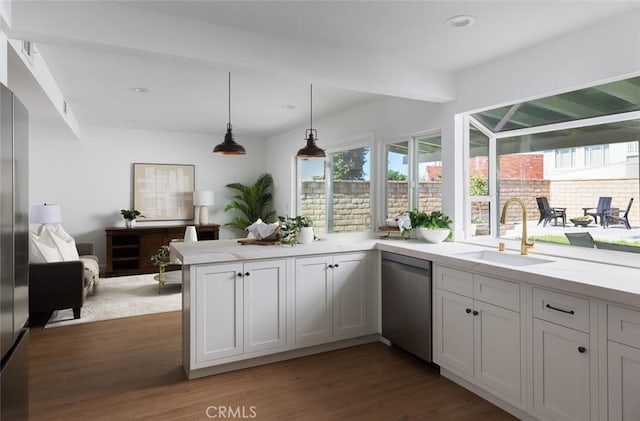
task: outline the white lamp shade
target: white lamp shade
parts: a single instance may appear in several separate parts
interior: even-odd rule
[[[30,224],[54,224],[62,222],[61,213],[61,209],[59,205],[55,204],[44,204],[42,205],[35,205],[31,206],[30,211]]]
[[[200,190],[202,191],[195,191],[193,197],[193,206],[214,206],[214,191]]]

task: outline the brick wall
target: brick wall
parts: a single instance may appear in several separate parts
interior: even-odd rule
[[[640,225],[640,204],[638,199],[639,194],[638,179],[620,179],[618,180],[581,180],[553,181],[551,185],[549,201],[551,207],[566,207],[567,218],[583,215],[582,207],[596,207],[600,196],[612,196],[612,207],[616,207],[620,209],[621,216],[626,208],[630,198],[634,198],[634,202],[631,208],[629,219],[632,226]]]
[[[566,207],[567,219],[584,214],[581,207],[596,207],[599,196],[613,196],[612,204],[623,212],[630,198],[634,198],[630,220],[632,225],[640,225],[640,203],[638,203],[638,183],[637,179],[621,180],[590,180],[558,181],[523,179],[501,179],[501,209],[508,198],[518,197],[524,201],[529,221],[537,221],[540,217],[535,197],[546,196],[551,207]],[[370,181],[335,181],[333,186],[334,200],[333,231],[367,231],[371,228]],[[324,181],[303,181],[302,206],[300,214],[310,217],[314,222],[314,227],[326,232],[326,223],[325,186]],[[408,210],[407,181],[387,181],[388,216],[394,216]],[[419,184],[420,196],[419,210],[427,212],[441,209],[442,184],[438,182],[424,182]],[[507,222],[515,222],[521,220],[521,211],[519,206],[511,205],[507,212]],[[487,205],[481,205],[479,209],[474,208],[474,214],[480,211],[485,215],[489,214]]]
[[[543,154],[531,154],[523,155],[516,154],[512,155],[502,155],[500,158],[500,179],[515,179],[538,180],[543,178],[544,165]],[[488,157],[475,157],[470,159],[470,176],[481,175],[486,176],[488,173]]]

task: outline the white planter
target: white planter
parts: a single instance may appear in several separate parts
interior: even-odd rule
[[[300,232],[298,233],[297,238],[297,242],[300,244],[309,244],[313,242],[314,236],[313,228],[311,227],[302,227]]]
[[[129,220],[125,219],[125,224],[126,228],[131,228],[135,227],[136,223],[136,220]]]
[[[417,230],[418,236],[422,238],[425,241],[431,243],[439,243],[445,240],[448,236],[451,230],[447,228],[431,229],[422,227],[418,227]]]

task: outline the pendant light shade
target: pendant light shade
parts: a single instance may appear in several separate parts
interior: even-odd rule
[[[246,154],[244,147],[235,142],[233,138],[231,120],[231,74],[229,71],[229,85],[229,119],[227,125],[227,131],[223,142],[215,146],[212,153],[219,155],[242,155]]]
[[[310,87],[310,101],[311,105],[310,110],[310,128],[306,130],[305,134],[307,143],[305,147],[302,148],[298,151],[296,156],[300,158],[324,158],[326,155],[324,150],[320,148],[316,145],[317,135],[317,131],[312,128],[312,84]]]

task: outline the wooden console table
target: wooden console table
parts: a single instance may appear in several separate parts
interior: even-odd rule
[[[158,271],[151,261],[151,255],[155,254],[161,246],[168,245],[171,240],[183,239],[186,227],[194,224],[184,225],[124,228],[120,227],[105,228],[106,236],[107,266],[105,276],[110,277],[128,275],[154,273]],[[219,240],[219,225],[215,224],[196,225],[198,240]]]

